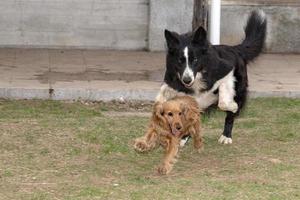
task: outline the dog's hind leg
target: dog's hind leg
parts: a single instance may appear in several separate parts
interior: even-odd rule
[[[134,148],[136,151],[143,152],[149,151],[153,149],[157,146],[158,140],[158,135],[154,128],[150,128],[144,136],[139,138],[135,139],[134,144]]]

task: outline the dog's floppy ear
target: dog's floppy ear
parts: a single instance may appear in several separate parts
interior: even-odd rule
[[[187,104],[185,103],[181,103],[180,106],[182,113],[186,120],[187,119],[188,121],[188,115],[190,110]]]
[[[156,119],[161,120],[165,121],[163,120],[165,120],[163,116],[164,112],[163,108],[163,104],[159,102],[157,102],[154,104],[153,111],[153,115]]]
[[[193,36],[192,41],[192,43],[196,45],[206,46],[205,47],[208,45],[207,40],[207,33],[205,29],[201,26],[197,28],[194,32],[192,38]]]
[[[165,30],[164,32],[166,41],[168,49],[168,50],[172,51],[178,47],[179,43],[179,36],[176,32],[172,32],[166,29]]]
[[[192,121],[197,120],[197,119],[199,115],[199,111],[195,108],[192,106],[190,106],[186,103],[181,103],[181,106],[180,104],[182,112],[186,120]]]

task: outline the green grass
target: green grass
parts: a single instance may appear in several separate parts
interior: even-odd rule
[[[249,99],[247,107],[235,124],[233,132],[233,144],[229,146],[220,145],[216,142],[223,128],[224,113],[218,112],[202,118],[205,143],[204,151],[200,154],[195,151],[190,143],[181,150],[179,159],[170,175],[166,176],[159,176],[156,172],[155,168],[160,162],[163,152],[161,148],[157,149],[150,153],[140,154],[133,150],[132,143],[135,138],[143,135],[147,126],[149,119],[145,117],[127,116],[119,117],[107,114],[111,111],[134,111],[135,105],[96,104],[87,105],[76,102],[72,103],[53,101],[14,101],[0,100],[0,199],[37,199],[66,199],[70,200],[93,199],[218,199],[300,199],[300,99],[270,98]],[[137,110],[150,111],[148,103],[146,109],[139,105]]]

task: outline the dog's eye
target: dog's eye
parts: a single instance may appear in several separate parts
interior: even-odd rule
[[[174,113],[169,112],[168,115],[169,116],[171,116],[172,118],[173,114]]]
[[[183,113],[179,112],[179,116]]]

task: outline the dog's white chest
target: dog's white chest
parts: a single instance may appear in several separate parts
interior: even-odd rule
[[[225,101],[227,97],[232,99],[235,94],[234,87],[234,83],[235,79],[233,75],[233,71],[230,72],[230,73],[223,78],[217,81],[209,91],[201,92],[200,93],[201,89],[205,88],[204,84],[201,80],[202,76],[201,73],[197,73],[196,77],[195,82],[192,87],[195,92],[192,96],[195,97],[196,101],[197,101],[200,108],[200,109],[204,110],[219,100],[219,95],[214,93],[214,91],[218,89],[222,84],[226,86],[228,86],[228,90],[224,91],[227,95],[221,97],[224,98]],[[170,87],[165,83],[164,83],[161,88],[159,93],[156,98],[156,101],[161,102],[167,101],[168,100],[177,96],[188,95],[182,92],[179,92]]]
[[[195,93],[192,95],[191,96],[195,97],[196,101],[197,101],[199,106],[201,110],[205,110],[207,108],[211,105],[217,102],[218,98],[218,95],[213,93],[213,91],[206,91],[208,92],[199,93]],[[166,84],[164,83],[161,88],[159,93],[156,98],[156,102],[164,102],[168,100],[177,96],[179,96],[188,95],[182,92],[179,92],[170,87]]]

